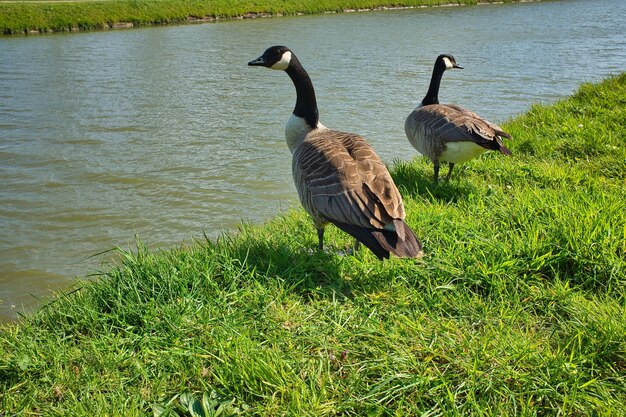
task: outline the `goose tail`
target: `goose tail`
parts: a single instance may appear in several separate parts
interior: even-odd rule
[[[510,150],[503,145],[501,145],[499,149],[500,152],[505,155],[509,156],[513,153]]]
[[[403,220],[395,220],[394,225],[396,230],[376,229],[372,229],[359,226],[336,222],[333,222],[338,228],[351,235],[360,242],[371,250],[380,260],[389,258],[391,253],[398,257],[405,258],[417,258],[423,255],[421,243],[415,234]]]
[[[492,146],[492,149],[496,150],[503,154],[504,155],[508,156],[512,154],[512,153],[509,149],[504,146],[502,139],[504,138],[511,139],[511,136],[505,132],[500,129],[499,129],[496,134],[494,140],[495,138],[495,140],[491,142]]]

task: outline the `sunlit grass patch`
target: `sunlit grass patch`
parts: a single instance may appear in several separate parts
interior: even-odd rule
[[[55,415],[215,415],[309,415],[313,416],[362,415],[626,415],[626,220],[625,158],[626,74],[595,85],[585,85],[572,97],[550,106],[536,106],[504,127],[512,133],[511,157],[490,153],[460,166],[450,182],[432,183],[432,164],[420,157],[391,169],[405,199],[408,222],[424,243],[425,256],[420,260],[390,259],[380,263],[366,248],[353,255],[337,254],[353,245],[350,237],[330,225],[326,234],[327,252],[316,252],[317,234],[303,210],[289,210],[263,225],[242,224],[238,233],[166,251],[152,251],[139,242],[133,250],[120,250],[119,264],[103,272],[95,282],[83,283],[19,323],[3,326],[0,343],[0,410],[12,413]]]

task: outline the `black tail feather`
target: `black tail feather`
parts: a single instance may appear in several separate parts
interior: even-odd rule
[[[367,247],[380,259],[389,258],[391,253],[398,257],[415,258],[422,256],[422,244],[413,232],[404,221],[396,221],[396,228],[401,227],[404,229],[399,233],[404,235],[405,239],[401,240],[396,231],[380,229],[373,229],[337,222],[332,222],[339,228],[352,236]]]
[[[510,150],[504,146],[504,145],[500,137],[498,137],[494,140],[484,141],[480,142],[476,142],[478,145],[486,149],[491,150],[498,151],[503,154],[508,156],[512,154]]]
[[[512,152],[507,148],[503,145],[501,145],[501,146],[498,150],[503,154],[508,156],[512,154]]]

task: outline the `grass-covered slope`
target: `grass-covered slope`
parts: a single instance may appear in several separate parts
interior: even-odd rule
[[[477,4],[479,0],[405,0],[395,3],[388,3],[378,0],[300,0],[296,1],[248,0],[213,0],[209,1],[195,0],[46,0],[42,1],[22,0],[0,1],[0,32],[5,34],[39,32],[87,30],[109,28],[121,23],[139,26],[158,24],[181,23],[191,20],[205,20],[237,18],[246,16],[253,17],[259,15],[292,15],[302,13],[307,14],[353,10],[392,6],[408,6],[412,7],[433,6],[448,4]],[[497,2],[502,0],[482,0],[486,2]],[[517,0],[504,0],[511,3]]]
[[[222,403],[221,415],[295,416],[380,415],[465,415],[488,416],[575,415],[626,416],[626,73],[595,85],[584,84],[574,96],[550,106],[538,106],[504,126],[515,138],[507,143],[515,155],[507,158],[495,153],[459,166],[452,182],[433,185],[431,164],[422,158],[395,166],[393,173],[405,197],[409,223],[424,241],[426,256],[419,261],[392,259],[381,263],[365,249],[353,256],[309,252],[316,245],[316,234],[302,210],[291,211],[262,226],[242,226],[241,232],[214,243],[204,242],[168,252],[154,252],[145,248],[122,254],[123,264],[16,324],[3,327],[0,336],[0,410],[28,415],[160,415],[170,410],[182,415],[202,415],[204,409],[215,412]],[[352,244],[346,235],[330,227],[326,241],[335,251]]]

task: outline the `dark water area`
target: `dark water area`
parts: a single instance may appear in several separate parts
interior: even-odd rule
[[[251,68],[245,64],[271,45],[284,44],[292,48],[311,75],[316,89],[322,124],[363,134],[388,163],[416,157],[402,130],[405,117],[425,93],[435,57],[442,52],[452,53],[465,70],[447,72],[439,99],[468,107],[498,124],[528,110],[533,103],[550,103],[570,95],[582,82],[591,82],[626,71],[626,3],[621,0],[575,0],[563,1],[385,11],[280,18],[62,35],[0,38],[0,321],[10,320],[36,307],[42,298],[103,267],[112,257],[108,249],[133,247],[137,235],[152,249],[186,245],[205,233],[212,238],[237,228],[241,221],[261,222],[298,203],[291,177],[290,155],[284,142],[284,125],[295,104],[295,92],[287,75]]]

